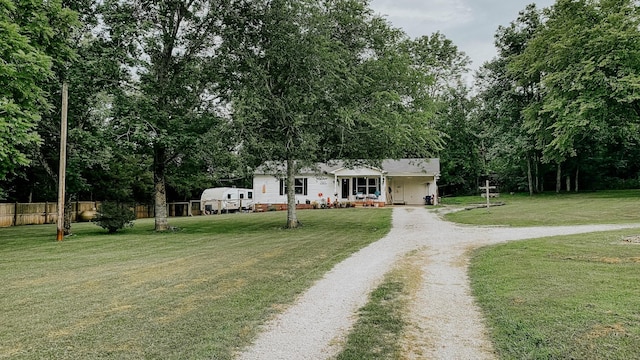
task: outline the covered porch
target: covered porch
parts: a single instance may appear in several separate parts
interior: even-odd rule
[[[334,179],[334,187],[335,185],[334,195],[337,201],[354,203],[358,205],[367,206],[384,206],[387,202],[387,195],[385,190],[386,184],[386,175],[384,171],[374,168],[365,167],[355,169],[341,168],[332,172]]]

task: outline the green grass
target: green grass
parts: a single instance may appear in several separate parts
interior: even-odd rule
[[[637,359],[640,351],[640,246],[621,242],[624,235],[638,235],[640,230],[636,229],[520,241],[483,248],[474,252],[470,268],[470,275],[473,291],[488,321],[493,341],[501,359]],[[533,226],[548,225],[571,225],[601,223],[640,223],[640,190],[569,194],[544,194],[531,197],[521,194],[501,196],[497,201],[504,202],[504,206],[455,212],[445,216],[447,220],[468,224],[481,225]],[[485,202],[479,197],[445,198],[445,207],[464,207]]]
[[[402,357],[402,347],[403,333],[409,320],[407,312],[408,303],[411,295],[415,292],[421,281],[421,273],[415,259],[411,256],[417,252],[412,252],[390,272],[386,274],[382,283],[370,294],[368,303],[358,311],[358,320],[349,335],[341,353],[337,356],[337,360],[386,359],[397,359]]]
[[[55,242],[55,227],[50,225],[7,228],[0,229],[0,277],[3,281],[0,296],[0,358],[25,359],[140,359],[230,359],[238,348],[251,342],[263,322],[288,304],[333,266],[354,252],[386,234],[390,227],[391,213],[389,209],[342,209],[319,211],[300,211],[298,215],[304,227],[294,231],[283,230],[286,213],[243,214],[171,219],[169,223],[182,229],[176,232],[160,234],[153,232],[153,220],[138,220],[133,228],[112,236],[93,224],[73,224],[73,235],[60,243]]]
[[[544,225],[571,225],[601,223],[640,223],[640,190],[628,190],[626,191],[608,191],[585,193],[542,194],[531,197],[527,195],[519,194],[512,195],[504,194],[499,198],[491,200],[505,203],[505,205],[492,207],[488,210],[484,208],[454,212],[445,215],[445,219],[459,223],[477,225],[539,226]],[[442,203],[449,207],[463,207],[475,204],[482,204],[486,201],[478,196],[474,197],[444,198]]]
[[[509,243],[480,249],[474,253],[470,270],[473,291],[488,321],[494,343],[501,359],[636,359],[640,353],[640,245],[625,244],[621,241],[624,235],[639,234],[638,229],[632,230],[548,238]]]

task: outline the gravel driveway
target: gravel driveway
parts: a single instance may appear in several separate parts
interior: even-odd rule
[[[444,221],[423,207],[399,207],[393,209],[393,228],[387,236],[363,249],[336,266],[298,299],[296,303],[265,326],[255,343],[238,356],[239,359],[326,359],[335,356],[340,350],[341,341],[355,322],[357,310],[367,303],[369,293],[376,288],[384,276],[403,255],[413,250],[419,250],[423,259],[424,281],[411,306],[410,340],[415,343],[407,345],[407,358],[450,359],[494,359],[493,348],[487,337],[481,314],[471,295],[467,273],[468,261],[468,250],[486,245],[515,240],[636,227],[640,225],[599,225],[521,228],[460,226]]]

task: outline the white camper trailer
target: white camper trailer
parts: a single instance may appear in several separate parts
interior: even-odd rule
[[[252,209],[253,205],[253,189],[224,187],[217,188],[211,188],[204,190],[201,196],[201,210],[203,214],[208,214],[225,213]]]

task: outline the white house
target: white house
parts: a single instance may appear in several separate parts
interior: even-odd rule
[[[295,182],[296,203],[302,204],[315,201],[322,202],[373,202],[381,205],[388,204],[424,205],[426,196],[431,196],[433,203],[437,203],[437,181],[439,177],[440,167],[439,158],[431,159],[414,159],[384,160],[380,168],[364,165],[349,167],[338,161],[327,164],[318,164],[315,169],[302,169],[296,177]],[[253,180],[254,200],[255,204],[286,204],[287,202],[283,168],[271,166],[262,166],[255,171]]]

